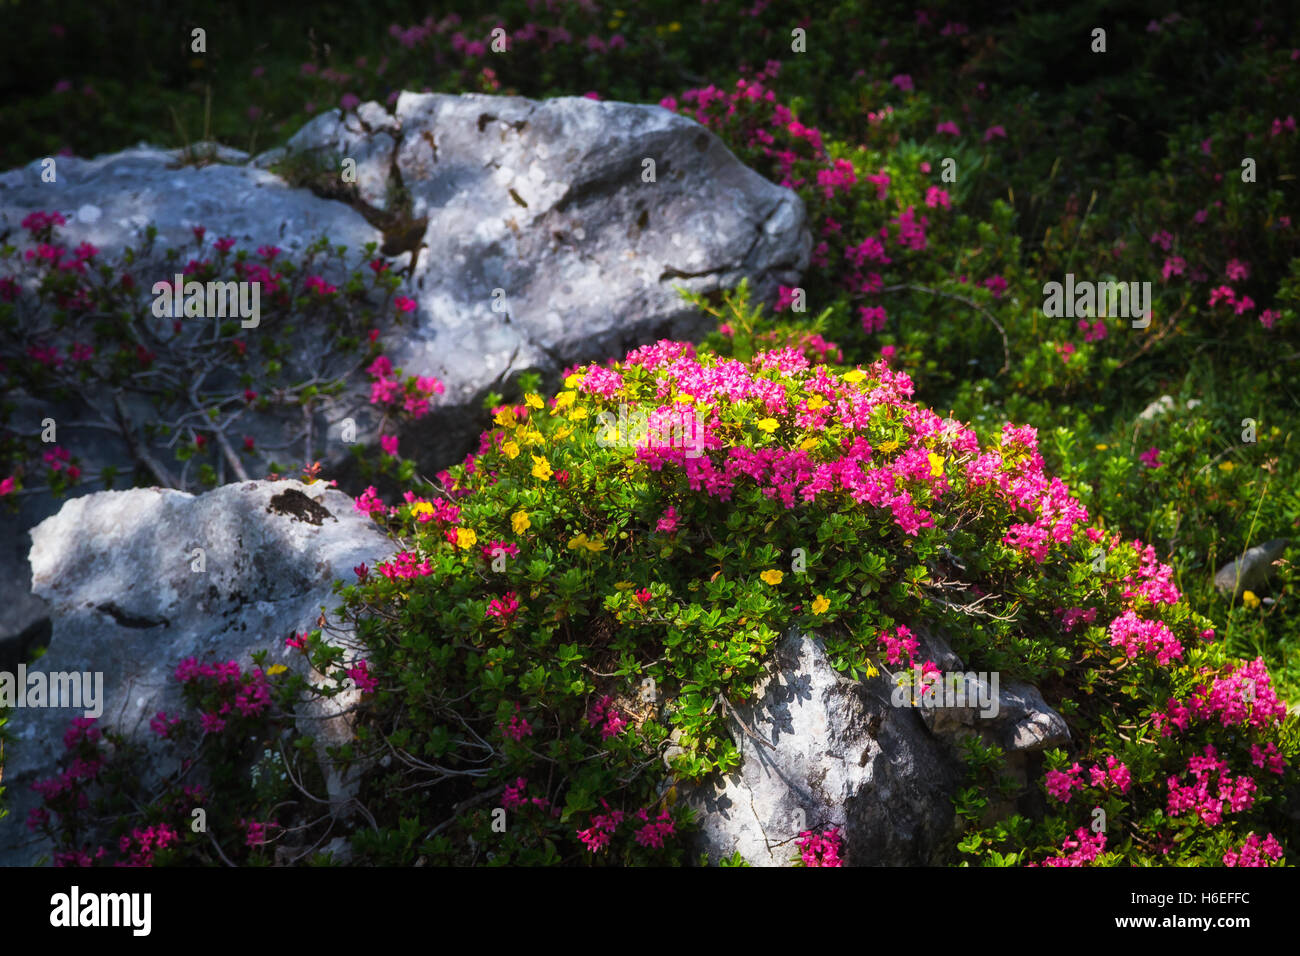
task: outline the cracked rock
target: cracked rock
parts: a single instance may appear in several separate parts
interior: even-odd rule
[[[235,660],[247,669],[254,650],[270,649],[270,662],[305,669],[302,656],[284,645],[285,637],[315,627],[318,615],[335,607],[330,587],[336,578],[352,579],[354,566],[387,558],[394,546],[340,491],[289,481],[255,481],[223,486],[200,496],[154,488],[101,492],[74,499],[33,529],[30,557],[34,592],[47,602],[53,627],[48,652],[26,671],[101,673],[100,726],[120,732],[148,751],[150,771],[161,776],[175,769],[176,749],[161,744],[148,725],[159,709],[177,715],[186,709],[173,672],[182,659]],[[62,767],[64,730],[88,708],[16,708],[11,711],[5,750],[4,781],[10,814],[0,825],[0,865],[28,865],[50,850],[22,825],[40,798],[29,787],[37,780],[56,776]],[[299,713],[299,729],[317,737],[319,748],[350,737],[348,722],[336,712],[350,705],[357,692],[347,692]],[[274,497],[288,493],[303,496],[338,518],[313,524],[269,508]],[[356,781],[326,767],[327,792],[334,812],[344,814]],[[195,570],[195,548],[203,550],[203,571]]]
[[[1069,741],[1065,721],[1047,705],[1035,687],[1013,681],[997,682],[997,707],[898,706],[894,679],[883,673],[862,682],[834,671],[819,638],[792,631],[780,641],[752,699],[737,705],[729,723],[742,763],[734,774],[697,785],[679,787],[680,796],[699,814],[695,851],[707,853],[713,861],[737,852],[753,866],[787,866],[799,858],[795,842],[801,831],[840,828],[843,860],[850,865],[938,865],[946,863],[959,828],[951,798],[963,782],[964,769],[959,746],[962,736],[973,734],[1006,750],[1008,773],[1031,798],[1037,752]],[[934,660],[943,672],[958,671],[963,665],[942,638],[914,628],[923,648],[917,660]],[[992,675],[961,675],[966,685],[982,684],[991,703]]]

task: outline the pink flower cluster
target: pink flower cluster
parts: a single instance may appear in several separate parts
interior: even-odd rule
[[[601,726],[601,740],[607,740],[622,733],[628,723],[613,705],[613,697],[605,695],[593,705],[588,715],[588,721],[591,727]]]
[[[623,379],[620,373],[598,366],[591,366],[587,370],[583,380],[579,387],[581,391],[601,396],[605,398],[613,398],[623,386]]]
[[[609,845],[615,832],[624,821],[636,821],[642,825],[635,830],[634,838],[639,845],[649,848],[663,848],[665,837],[675,836],[676,832],[670,811],[665,807],[653,820],[649,814],[649,808],[643,807],[630,816],[619,810],[611,810],[603,799],[602,804],[606,812],[602,814],[593,814],[590,828],[577,831],[577,836],[586,846],[589,852],[595,853]]]
[[[1134,659],[1141,653],[1155,658],[1157,664],[1167,666],[1174,660],[1182,660],[1183,647],[1177,638],[1162,621],[1152,621],[1140,618],[1131,608],[1110,623],[1109,627],[1110,645],[1122,648],[1127,658]]]
[[[352,680],[361,693],[368,694],[375,692],[378,688],[378,680],[369,673],[367,660],[361,658],[352,667],[345,669],[345,675]]]
[[[1063,856],[1050,858],[1043,861],[1042,865],[1052,867],[1082,867],[1094,861],[1105,849],[1106,837],[1104,833],[1091,834],[1087,828],[1079,827],[1071,838],[1067,838],[1062,845]],[[1030,862],[1029,866],[1037,865]]]
[[[499,618],[504,622],[508,622],[517,612],[519,608],[519,603],[516,592],[508,591],[501,599],[494,598],[490,603],[486,611],[486,616]]]
[[[429,412],[431,396],[445,392],[445,386],[434,377],[418,376],[404,385],[400,380],[391,377],[393,370],[391,360],[381,354],[366,369],[372,379],[370,403],[381,405],[395,405],[400,399],[402,409],[417,420]]]
[[[136,828],[128,835],[124,834],[119,840],[118,849],[127,858],[117,865],[131,867],[147,867],[153,865],[156,852],[165,849],[179,842],[179,834],[165,822],[142,829]]]
[[[1089,771],[1089,783],[1084,783],[1082,766],[1077,762],[1065,771],[1052,770],[1047,772],[1045,779],[1045,786],[1050,796],[1063,803],[1068,803],[1074,790],[1082,790],[1089,786],[1101,789],[1107,789],[1113,784],[1121,794],[1126,793],[1131,785],[1131,773],[1125,765],[1112,755],[1106,757],[1106,769],[1103,770],[1101,764],[1095,764]]]
[[[1262,658],[1243,663],[1240,667],[1195,688],[1185,705],[1173,698],[1168,701],[1166,713],[1157,712],[1152,715],[1154,726],[1165,736],[1171,736],[1170,724],[1185,732],[1191,718],[1219,723],[1222,727],[1243,726],[1264,729],[1280,724],[1287,712],[1286,704],[1278,698]]]
[[[842,867],[841,853],[841,840],[838,828],[832,827],[820,834],[810,830],[802,832],[795,842],[800,851],[802,863],[808,867]]]
[[[538,796],[527,798],[526,793],[528,782],[526,778],[520,776],[514,783],[505,787],[502,797],[502,805],[507,809],[517,809],[531,806],[544,811],[550,806],[550,802],[547,798]],[[559,807],[551,807],[550,811],[552,816],[556,818],[560,817],[562,812]]]
[[[405,579],[431,575],[433,571],[432,564],[426,559],[422,561],[414,554],[410,552],[399,552],[391,561],[379,562],[374,569],[390,580]]]
[[[516,702],[515,711],[508,723],[500,725],[504,735],[517,742],[522,741],[524,737],[531,736],[533,732],[532,728],[528,720],[520,716],[520,705]]]
[[[1153,603],[1161,603],[1172,606],[1181,601],[1181,594],[1173,582],[1173,568],[1158,561],[1153,547],[1148,545],[1143,550],[1141,542],[1136,540],[1131,544],[1141,557],[1141,564],[1136,573],[1141,583],[1137,583],[1131,574],[1124,579],[1125,589],[1122,593],[1122,598],[1129,599],[1137,596]]]
[[[1251,808],[1257,786],[1253,778],[1245,774],[1233,778],[1228,772],[1228,762],[1218,759],[1214,746],[1206,745],[1203,757],[1193,757],[1189,759],[1187,771],[1193,775],[1195,781],[1182,785],[1178,776],[1170,776],[1167,780],[1169,791],[1166,810],[1172,818],[1193,810],[1209,826],[1219,825],[1225,812],[1236,813]]]
[[[1269,833],[1262,842],[1257,834],[1251,833],[1239,849],[1226,851],[1222,860],[1225,867],[1269,867],[1269,860],[1278,861],[1283,855],[1283,849],[1273,834]]]
[[[1090,608],[1085,611],[1083,608],[1075,607],[1067,610],[1063,608],[1055,608],[1054,615],[1062,618],[1062,626],[1065,633],[1071,633],[1080,621],[1091,624],[1095,621],[1097,614],[1097,608]]]

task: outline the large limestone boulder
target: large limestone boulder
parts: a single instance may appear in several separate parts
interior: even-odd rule
[[[715,861],[738,852],[752,866],[787,866],[800,858],[796,840],[802,831],[838,827],[842,841],[842,858],[847,865],[939,865],[945,863],[958,828],[951,797],[964,783],[959,744],[969,734],[1005,749],[1009,775],[1020,783],[1024,797],[1033,799],[1029,760],[1039,751],[1064,744],[1070,736],[1066,724],[1030,685],[965,671],[960,660],[939,637],[919,632],[923,651],[916,660],[931,660],[951,679],[949,691],[933,700],[897,692],[894,678],[883,673],[864,681],[852,680],[832,668],[821,639],[794,630],[780,641],[753,698],[735,708],[728,721],[743,762],[737,772],[707,784],[686,788],[681,795],[699,816],[695,847]]]
[[[400,94],[392,111],[368,102],[352,112],[328,111],[304,126],[285,147],[251,158],[235,149],[202,145],[186,152],[142,146],[94,158],[58,157],[54,182],[43,181],[41,161],[0,174],[0,239],[20,240],[23,219],[33,211],[59,211],[68,221],[58,234],[68,248],[90,241],[105,259],[139,243],[149,223],[159,230],[152,248],[130,267],[140,290],[139,340],[193,392],[162,409],[133,381],[116,394],[78,384],[64,402],[45,394],[11,394],[17,431],[36,436],[47,417],[59,422],[58,443],[79,457],[86,476],[112,465],[121,474],[115,488],[139,480],[191,490],[200,487],[196,467],[175,464],[175,435],[148,433],[155,423],[182,420],[217,427],[192,415],[245,387],[217,356],[200,370],[192,360],[211,333],[211,320],[189,319],[183,335],[148,314],[153,282],[169,280],[191,259],[213,258],[216,239],[233,235],[240,250],[273,245],[292,257],[323,236],[357,256],[368,242],[410,278],[417,308],[399,324],[381,323],[379,345],[405,373],[437,377],[446,387],[430,414],[406,427],[400,449],[430,475],[467,454],[485,425],[482,397],[532,370],[554,385],[566,365],[613,356],[662,337],[693,338],[706,330],[674,287],[706,292],[750,281],[760,295],[797,282],[812,247],[801,199],[742,165],[713,134],[692,120],[655,106],[565,98],[538,102],[514,97],[404,93]],[[376,444],[380,422],[364,372],[309,327],[293,338],[280,383],[289,385],[350,370],[350,386],[337,396],[317,399],[306,419],[298,402],[273,403],[267,411],[228,405],[212,456],[219,482],[267,476],[274,461],[294,467],[316,460],[352,494],[362,490],[342,427],[349,418],[359,444]],[[0,619],[0,656],[21,657],[48,629],[43,610],[19,588]],[[19,543],[0,568],[21,564],[25,532],[61,504],[28,497],[18,517],[0,517],[0,540]],[[62,333],[64,351],[82,333],[75,318]],[[356,161],[356,183],[344,181],[343,160]],[[264,326],[239,332],[250,341],[276,323],[269,317]],[[255,451],[243,452],[242,437],[255,438]],[[201,249],[192,230],[207,228]],[[334,285],[343,277],[319,268]],[[75,494],[102,488],[88,481]]]
[[[248,668],[254,650],[271,649],[271,662],[304,669],[303,655],[285,646],[285,637],[314,628],[323,611],[333,626],[331,586],[335,579],[355,580],[353,568],[363,562],[372,566],[392,553],[392,544],[367,518],[355,512],[349,496],[317,483],[255,481],[224,486],[200,496],[156,488],[102,492],[74,499],[32,531],[32,589],[49,604],[53,627],[48,652],[27,671],[102,673],[101,724],[150,749],[154,773],[164,774],[173,769],[174,751],[158,745],[148,723],[160,709],[175,714],[186,710],[174,672],[181,659],[236,660]],[[62,738],[71,720],[85,709],[19,707],[11,712],[3,773],[11,813],[0,825],[0,865],[28,864],[50,850],[27,831],[24,821],[40,799],[30,788],[35,781],[57,775],[64,752]],[[345,740],[350,729],[338,712],[353,702],[354,692],[337,695],[326,707],[303,708],[298,726],[324,744]],[[346,814],[352,780],[325,769],[333,810]],[[202,571],[196,570],[196,549],[202,549]],[[334,642],[350,643],[347,632]]]

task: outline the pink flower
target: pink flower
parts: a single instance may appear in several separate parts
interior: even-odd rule
[[[959,127],[953,121],[947,121],[937,124],[935,130],[936,134],[945,134],[957,137],[961,135]]]
[[[859,310],[863,327],[868,334],[884,330],[887,322],[886,310],[879,306],[861,306]]]
[[[914,88],[914,84],[910,75],[906,74],[897,74],[892,78],[890,82],[901,91],[906,92],[911,92]]]
[[[669,506],[657,523],[656,530],[667,533],[671,533],[677,530],[678,524],[678,519],[677,512],[674,506]]]
[[[1007,282],[1001,275],[995,275],[984,280],[983,285],[989,288],[994,298],[1000,298],[1007,287]]]
[[[399,440],[397,436],[385,435],[381,435],[379,441],[382,449],[385,454],[392,456],[396,456],[398,452],[398,446]]]
[[[951,205],[949,195],[947,191],[938,187],[932,186],[927,188],[925,199],[925,204],[929,207],[933,208],[937,207],[950,208]]]
[[[1152,446],[1148,451],[1139,455],[1139,460],[1149,469],[1155,469],[1161,467],[1162,463],[1158,460],[1160,453],[1158,447]]]
[[[1000,125],[995,125],[989,127],[985,132],[983,138],[984,142],[989,142],[995,138],[1006,138],[1007,135],[1004,127]]]
[[[368,672],[368,664],[365,659],[361,659],[352,667],[345,670],[346,676],[352,679],[360,691],[364,694],[373,693],[378,687],[378,681]]]
[[[200,726],[205,733],[219,733],[226,727],[226,721],[214,713],[202,713],[200,721]]]
[[[394,299],[394,305],[400,312],[407,313],[414,311],[417,307],[416,301],[408,297],[398,295]]]

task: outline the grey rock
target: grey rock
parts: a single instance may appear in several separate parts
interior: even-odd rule
[[[997,715],[981,718],[979,709],[897,706],[892,676],[883,673],[865,681],[852,680],[832,669],[821,640],[792,630],[779,643],[752,700],[736,706],[729,723],[743,762],[735,773],[707,783],[679,788],[681,797],[700,815],[695,848],[716,860],[738,851],[752,865],[785,866],[799,858],[795,841],[802,830],[839,827],[845,863],[852,865],[936,865],[946,862],[959,828],[950,799],[962,782],[963,768],[958,748],[963,735],[974,734],[1008,751],[1010,776],[1029,789],[1029,755],[1069,740],[1065,723],[1030,685],[1012,682],[999,689]],[[933,659],[945,671],[961,662],[941,638],[917,631],[924,649],[917,659]]]
[[[375,102],[315,117],[284,146],[249,160],[237,150],[200,143],[187,152],[144,145],[91,159],[58,158],[56,182],[42,182],[40,162],[0,174],[0,236],[16,236],[30,211],[58,210],[69,220],[58,235],[70,247],[87,240],[107,259],[136,244],[150,222],[159,229],[154,251],[130,268],[145,289],[179,271],[164,255],[177,250],[180,262],[211,255],[211,242],[230,234],[244,250],[274,244],[293,256],[323,235],[355,255],[371,241],[409,272],[417,309],[404,324],[380,328],[383,352],[406,373],[437,376],[447,387],[430,414],[399,432],[402,451],[430,475],[465,456],[487,424],[482,398],[532,370],[553,386],[566,366],[617,355],[662,337],[693,338],[707,331],[706,322],[682,302],[675,285],[702,292],[734,286],[747,277],[761,296],[797,282],[812,247],[801,199],[742,165],[713,134],[692,120],[653,106],[564,98],[541,102],[509,97],[402,93],[391,112]],[[353,494],[363,489],[340,424],[351,417],[360,444],[377,444],[380,421],[363,375],[339,396],[320,400],[305,439],[301,412],[296,406],[243,415],[230,444],[252,436],[257,450],[246,459],[248,477],[264,476],[273,457],[284,463],[318,461]],[[119,487],[137,480],[195,488],[193,480],[151,471],[111,427],[115,405],[108,394],[87,391],[63,405],[43,395],[14,395],[16,431],[34,435],[47,415],[59,422],[59,442],[81,458],[87,476],[109,465],[120,471]],[[318,161],[334,174],[341,157],[357,160],[356,197],[349,198],[341,180],[329,199],[294,186],[271,169]],[[304,331],[285,361],[285,382],[304,381],[350,362]],[[137,426],[194,412],[187,403],[160,412],[127,388],[125,414]],[[26,501],[19,519],[0,519],[0,536],[21,535],[37,521]],[[234,378],[218,367],[201,387],[238,393]],[[161,438],[152,448],[154,461],[171,468],[174,451]],[[644,159],[655,160],[656,182],[642,181]],[[27,631],[20,617],[0,611],[11,630]],[[197,250],[192,229],[207,227],[204,251]],[[393,197],[408,196],[410,209],[399,215]],[[166,342],[150,343],[166,359]],[[321,270],[336,285],[343,276]]]
[[[54,628],[47,653],[29,671],[103,673],[102,723],[149,749],[153,774],[163,775],[174,768],[175,754],[151,733],[148,722],[159,709],[175,715],[186,710],[173,670],[183,658],[235,660],[248,667],[254,650],[270,649],[270,660],[308,673],[302,654],[284,646],[286,636],[313,628],[322,612],[333,625],[331,585],[336,578],[354,580],[353,567],[388,557],[394,546],[367,518],[355,512],[347,494],[318,485],[259,481],[227,485],[200,496],[155,487],[97,493],[72,500],[33,530],[31,556],[33,588],[48,604]],[[50,849],[24,829],[28,811],[40,803],[30,784],[58,774],[63,756],[62,735],[81,708],[22,708],[11,711],[4,771],[10,814],[0,825],[0,866],[31,863]],[[355,692],[345,692],[323,705],[302,708],[297,725],[322,748],[350,737],[350,724],[339,712],[354,701]],[[344,779],[322,759],[332,811],[342,816],[348,813],[356,775]],[[303,493],[327,513],[294,515],[285,493]],[[194,548],[204,549],[205,571],[191,570]],[[345,632],[331,640],[359,652],[355,639]]]
[[[1254,591],[1265,587],[1273,572],[1272,563],[1281,557],[1290,543],[1289,539],[1278,538],[1247,549],[1241,557],[1221,567],[1216,574],[1214,580],[1215,586],[1221,593],[1230,594],[1234,597],[1240,597],[1245,590]]]

